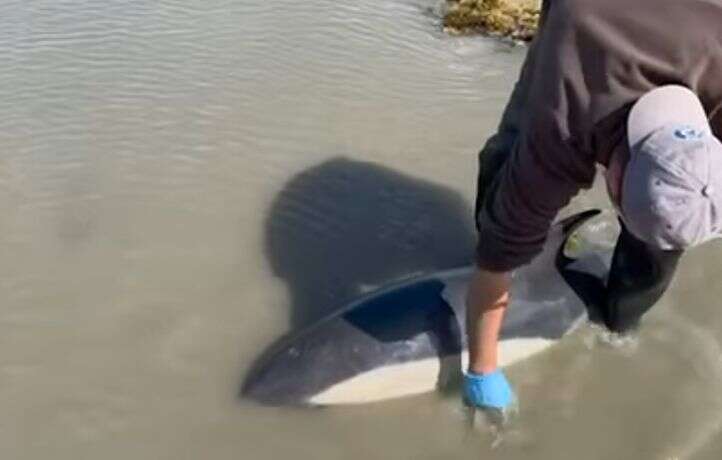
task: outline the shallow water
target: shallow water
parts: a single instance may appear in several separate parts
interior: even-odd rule
[[[259,407],[236,397],[246,370],[265,347],[287,331],[306,325],[354,296],[395,279],[470,262],[474,239],[471,213],[478,148],[494,128],[524,56],[524,50],[481,38],[450,38],[439,31],[431,0],[132,2],[128,0],[3,1],[0,5],[0,192],[0,454],[7,459],[176,459],[497,458],[502,459],[719,458],[722,418],[722,320],[718,306],[722,285],[714,281],[722,255],[719,244],[696,250],[684,260],[673,289],[649,317],[637,344],[620,349],[601,344],[592,328],[583,330],[546,354],[509,370],[522,402],[521,413],[495,449],[483,429],[470,433],[457,394],[433,394],[364,407],[298,410]],[[576,207],[606,204],[597,189],[577,199]]]

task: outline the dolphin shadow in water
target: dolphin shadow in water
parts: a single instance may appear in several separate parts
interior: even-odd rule
[[[306,326],[367,291],[412,274],[431,272],[471,264],[476,240],[471,208],[460,194],[451,189],[403,174],[376,164],[343,158],[334,158],[302,172],[288,182],[272,202],[265,224],[266,230],[265,250],[274,274],[285,281],[290,292],[290,322],[293,329]]]

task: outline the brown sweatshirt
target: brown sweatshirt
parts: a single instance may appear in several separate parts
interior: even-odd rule
[[[480,267],[493,271],[506,271],[527,263],[540,252],[551,224],[558,212],[583,188],[591,187],[598,164],[606,165],[613,148],[623,140],[627,114],[632,104],[647,91],[665,84],[683,84],[697,93],[707,112],[716,135],[722,138],[722,0],[550,0],[544,4],[543,24],[530,49],[520,77],[496,135],[488,142],[481,154],[490,157],[508,155],[487,194],[477,218],[480,233],[477,262]]]

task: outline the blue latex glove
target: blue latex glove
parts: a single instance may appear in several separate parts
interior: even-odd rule
[[[484,374],[466,373],[464,379],[464,397],[467,403],[473,406],[483,409],[493,409],[504,410],[509,408],[515,401],[515,395],[505,376],[501,370],[498,369],[490,373]]]

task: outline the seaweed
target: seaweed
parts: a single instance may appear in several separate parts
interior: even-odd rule
[[[447,6],[443,21],[444,29],[451,34],[459,34],[482,33],[497,36],[507,37],[517,41],[530,41],[536,33],[540,14],[540,0],[447,0]]]

